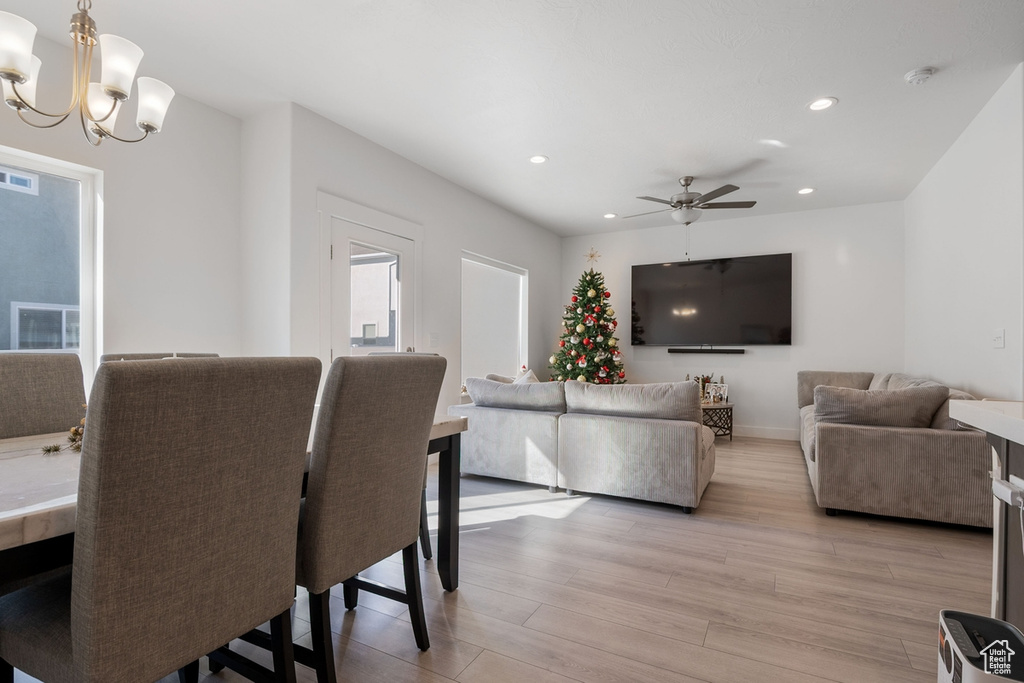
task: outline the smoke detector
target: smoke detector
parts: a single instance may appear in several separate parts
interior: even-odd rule
[[[907,73],[904,77],[906,82],[911,85],[920,85],[924,83],[935,73],[935,69],[930,67],[926,67],[913,70]]]

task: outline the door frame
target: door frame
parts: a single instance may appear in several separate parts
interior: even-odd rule
[[[317,206],[320,235],[319,284],[319,350],[325,373],[331,362],[332,302],[331,261],[332,219],[337,218],[367,228],[413,241],[413,257],[415,270],[412,283],[414,312],[412,333],[408,338],[412,339],[414,347],[420,346],[420,337],[422,309],[422,276],[423,226],[399,217],[388,214],[318,190],[317,197]]]

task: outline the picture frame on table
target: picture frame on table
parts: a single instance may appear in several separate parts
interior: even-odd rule
[[[719,383],[709,383],[705,385],[705,391],[704,402],[709,403],[728,403],[728,385]]]

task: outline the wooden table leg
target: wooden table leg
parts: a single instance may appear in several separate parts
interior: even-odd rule
[[[438,522],[437,565],[442,585],[446,591],[454,591],[458,586],[459,534],[460,477],[461,458],[460,453],[460,433],[444,438],[448,441],[439,452],[438,491]]]

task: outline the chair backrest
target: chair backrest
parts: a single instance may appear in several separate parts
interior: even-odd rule
[[[117,354],[113,353],[101,355],[100,362],[127,360],[149,360],[162,359],[174,357],[181,358],[198,358],[219,357],[218,353],[180,353],[168,352],[166,353],[127,353]]]
[[[296,538],[306,442],[321,369],[316,358],[229,358],[225,359],[187,359],[167,363],[136,361],[101,364],[93,384],[82,452],[72,578],[71,626],[75,669],[86,682],[156,680],[288,609],[293,602]]]
[[[76,354],[24,353],[0,353],[0,439],[65,431],[78,424],[86,412],[82,405],[86,403],[83,375],[80,359]]]
[[[416,541],[418,535],[420,502],[429,436],[446,364],[445,357],[397,354],[393,355],[337,358],[332,364],[324,388],[313,444],[307,489],[300,551],[301,577],[306,588],[318,594]]]

